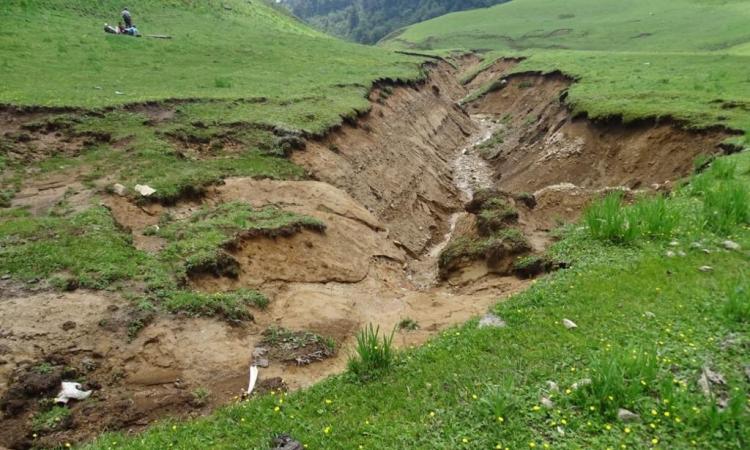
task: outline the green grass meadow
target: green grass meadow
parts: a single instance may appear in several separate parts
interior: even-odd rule
[[[565,72],[576,79],[566,100],[575,111],[596,118],[676,118],[689,127],[722,126],[736,130],[735,144],[750,144],[750,2],[735,0],[517,0],[492,8],[452,14],[409,27],[375,48],[327,37],[260,0],[135,0],[127,3],[142,34],[171,34],[172,40],[104,35],[103,23],[117,23],[122,2],[111,0],[5,0],[0,3],[0,104],[24,107],[57,107],[41,126],[54,122],[73,136],[107,135],[74,155],[52,154],[28,164],[12,159],[7,149],[17,143],[0,135],[0,203],[9,204],[24,180],[79,169],[86,186],[101,194],[118,181],[130,192],[137,183],[157,188],[153,200],[169,204],[234,176],[297,180],[310,177],[287,157],[307,136],[318,135],[370,106],[366,96],[375,80],[420,80],[422,59],[393,52],[407,50],[445,55],[475,50],[484,56],[484,68],[503,56],[526,57],[514,71]],[[746,151],[696,166],[696,173],[665,197],[646,196],[628,204],[616,193],[593,204],[580,222],[556,230],[560,238],[547,255],[569,267],[539,279],[526,291],[491,308],[508,324],[503,328],[479,328],[476,320],[445,331],[420,348],[394,350],[388,338],[392,330],[365,330],[347,372],[295,393],[275,392],[227,406],[206,417],[183,421],[165,420],[140,433],[108,433],[80,447],[89,450],[132,449],[269,449],[274,436],[288,433],[309,449],[750,449],[750,154]],[[218,317],[233,322],[253,319],[247,307],[264,308],[269,299],[253,290],[206,294],[189,291],[184,278],[194,268],[225,270],[224,246],[245,233],[275,233],[302,228],[321,231],[326,224],[275,208],[255,208],[235,203],[203,208],[186,218],[165,217],[151,233],[166,241],[160,253],[140,252],[94,195],[91,208],[76,212],[66,199],[41,217],[21,208],[0,208],[0,274],[20,283],[47,279],[56,289],[82,288],[119,291],[143,312],[130,327],[135,335],[156,312]],[[42,431],[63,412],[54,408],[33,423]],[[170,111],[168,119],[152,120],[143,101]],[[707,370],[724,378],[705,392],[700,380]],[[621,407],[639,416],[626,423],[616,418]],[[563,319],[575,321],[577,329],[566,329]]]
[[[749,131],[750,77],[742,68],[748,65],[750,31],[745,25],[750,17],[750,3],[743,1],[682,0],[658,2],[644,0],[612,1],[575,0],[555,2],[547,0],[520,0],[486,9],[454,13],[411,26],[381,45],[388,48],[408,48],[444,54],[471,49],[484,53],[486,66],[501,56],[523,56],[528,58],[513,71],[553,72],[561,71],[577,79],[567,100],[576,113],[585,113],[594,118],[621,116],[627,121],[648,117],[673,117],[699,127],[722,125],[744,132]]]

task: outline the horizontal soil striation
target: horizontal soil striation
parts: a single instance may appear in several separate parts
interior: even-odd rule
[[[721,153],[720,145],[730,134],[723,130],[687,130],[670,121],[662,122],[650,120],[624,124],[619,121],[592,121],[585,118],[573,118],[564,102],[565,92],[572,82],[563,75],[516,74],[509,77],[495,89],[469,105],[471,113],[492,114],[502,119],[505,126],[494,147],[485,152],[496,172],[499,187],[516,192],[533,192],[550,185],[569,183],[588,188],[600,188],[610,186],[623,186],[637,188],[672,182],[690,174],[695,156]]]
[[[477,128],[470,117],[454,103],[464,95],[465,89],[455,80],[454,69],[446,63],[440,63],[433,68],[427,81],[416,86],[378,86],[371,92],[372,110],[354,123],[345,125],[322,139],[308,144],[306,151],[296,152],[292,157],[294,162],[306,168],[318,179],[343,189],[375,215],[391,233],[391,237],[399,242],[413,255],[421,254],[435,238],[445,232],[445,220],[451,211],[458,208],[456,189],[452,180],[452,160],[455,152]]]

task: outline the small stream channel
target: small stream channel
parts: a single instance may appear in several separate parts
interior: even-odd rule
[[[493,171],[487,162],[480,154],[480,146],[491,139],[494,134],[505,125],[496,122],[494,117],[489,115],[471,115],[474,122],[479,125],[479,131],[472,136],[468,144],[458,152],[453,163],[454,177],[454,182],[459,192],[461,202],[469,202],[476,191],[493,187]],[[465,215],[466,211],[458,211],[451,215],[449,221],[449,229],[443,240],[431,248],[427,254],[432,258],[437,258],[450,242],[456,226],[461,217]]]

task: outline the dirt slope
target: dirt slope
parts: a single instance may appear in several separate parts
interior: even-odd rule
[[[508,77],[506,87],[490,92],[470,105],[472,113],[491,114],[501,119],[505,125],[501,143],[487,152],[495,171],[499,187],[516,192],[533,192],[548,186],[563,183],[570,183],[587,188],[600,188],[610,186],[623,186],[635,189],[675,181],[689,174],[695,157],[700,154],[709,155],[720,152],[719,144],[730,135],[725,130],[686,130],[669,121],[661,123],[649,120],[624,125],[616,119],[608,122],[593,122],[585,118],[573,118],[561,99],[572,81],[559,74],[546,75],[522,74]]]
[[[293,160],[306,168],[318,179],[343,189],[379,218],[394,240],[398,241],[413,255],[421,254],[435,238],[445,232],[444,222],[450,211],[460,206],[452,179],[451,161],[454,153],[476,129],[468,115],[454,103],[464,95],[464,89],[456,80],[449,65],[441,63],[431,71],[429,80],[422,86],[377,87],[370,95],[372,110],[353,125],[345,125],[321,140],[308,144],[306,151],[295,153]]]

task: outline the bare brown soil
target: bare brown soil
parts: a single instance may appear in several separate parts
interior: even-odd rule
[[[546,75],[522,74],[509,77],[505,87],[485,95],[470,106],[472,113],[491,114],[501,118],[505,125],[503,142],[490,151],[491,164],[494,168],[499,187],[516,192],[532,192],[550,185],[570,183],[587,188],[601,188],[609,186],[625,186],[635,189],[673,182],[689,174],[696,155],[711,155],[721,152],[719,146],[730,134],[723,130],[686,130],[668,121],[664,123],[649,120],[628,124],[615,120],[604,122],[593,122],[585,118],[573,118],[561,98],[572,81],[559,74]]]
[[[549,232],[562,222],[574,221],[588,202],[611,186],[640,188],[677,179],[689,172],[695,154],[714,153],[725,134],[720,131],[689,132],[669,123],[601,124],[571,117],[560,98],[571,82],[562,76],[513,75],[504,89],[489,93],[467,107],[472,116],[456,104],[472,90],[503,77],[516,61],[502,60],[464,86],[456,80],[481,62],[476,57],[463,57],[459,71],[442,62],[432,67],[428,81],[418,85],[381,85],[371,91],[372,111],[293,152],[292,159],[307,169],[317,181],[278,181],[235,178],[209,190],[203,198],[178,201],[175,205],[134,205],[127,197],[103,196],[116,221],[133,234],[136,248],[157,253],[166,243],[145,233],[166,213],[179,221],[203,205],[242,200],[258,207],[271,204],[324,221],[325,232],[306,231],[282,236],[245,236],[227,250],[238,265],[236,278],[194,272],[189,282],[196,291],[217,292],[243,288],[257,288],[271,299],[267,310],[253,310],[254,322],[234,326],[214,319],[201,319],[161,314],[146,318],[118,294],[84,291],[61,293],[0,280],[0,395],[4,400],[0,445],[15,448],[41,447],[89,439],[108,429],[137,430],[165,416],[192,417],[238,399],[247,383],[249,365],[265,358],[257,391],[297,389],[344,370],[357,331],[370,322],[388,331],[407,318],[419,323],[417,331],[398,330],[395,343],[401,347],[419,345],[439,331],[483,313],[494,303],[525,288],[530,282],[508,274],[517,254],[492,262],[472,260],[458,266],[444,281],[438,281],[438,256],[453,239],[478,235],[477,218],[463,207],[479,187],[501,189],[513,200],[525,191],[533,201],[512,201],[518,213],[511,224],[521,230],[530,245],[523,253],[543,254],[551,242]],[[72,209],[90,205],[92,192],[67,172],[26,180],[17,201],[44,214],[64,199]],[[42,399],[54,396],[59,380],[72,375],[94,391],[92,399],[71,405],[72,419],[59,429],[33,439],[30,421]],[[40,119],[28,113],[19,120],[10,110],[0,113],[0,134],[18,132],[24,123]],[[171,120],[174,105],[144,105],[139,109],[155,123]],[[274,348],[268,329],[292,330],[292,346]],[[146,326],[130,340],[129,328],[140,320]],[[335,343],[335,352],[321,342]],[[324,340],[309,340],[310,332]],[[492,139],[500,131],[502,142]]]

